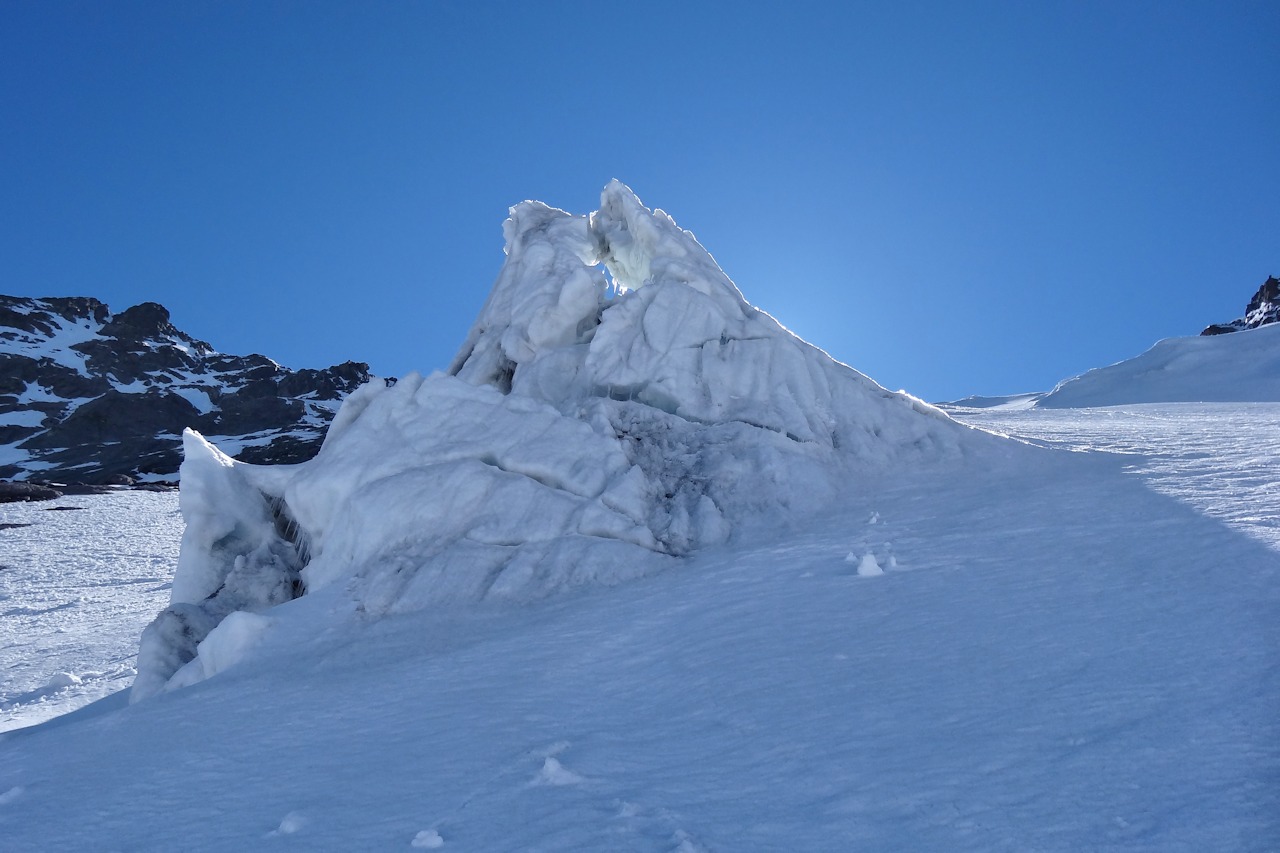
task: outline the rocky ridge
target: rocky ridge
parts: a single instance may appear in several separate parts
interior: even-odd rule
[[[1243,317],[1223,324],[1213,324],[1206,328],[1200,335],[1217,335],[1249,329],[1280,322],[1280,280],[1271,275],[1263,284],[1248,303]]]
[[[370,379],[368,364],[349,362],[319,370],[290,370],[262,355],[226,355],[174,327],[164,306],[148,301],[114,314],[102,301],[89,297],[29,298],[0,295],[0,480],[101,485],[175,480],[181,460],[182,429],[195,428],[243,460],[261,463],[296,463],[314,456],[343,397]]]

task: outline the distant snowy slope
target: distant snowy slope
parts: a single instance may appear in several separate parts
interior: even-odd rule
[[[1143,354],[1109,366],[1093,369],[1058,384],[1052,391],[1001,396],[974,396],[939,405],[972,409],[1081,408],[1146,403],[1179,402],[1280,402],[1280,323],[1222,334],[1172,338],[1159,341]]]
[[[404,378],[392,387],[368,384],[345,400],[316,459],[293,467],[237,464],[194,433],[186,437],[181,502],[187,524],[170,606],[144,634],[134,695],[139,698],[204,678],[236,659],[268,624],[257,614],[305,594],[334,588],[365,616],[484,601],[523,601],[579,585],[617,582],[655,571],[698,549],[797,522],[892,467],[958,464],[976,455],[1014,452],[1013,444],[958,424],[930,405],[883,387],[797,338],[747,301],[701,245],[664,213],[646,209],[625,185],[613,181],[602,193],[600,211],[576,216],[533,201],[515,206],[504,226],[507,260],[449,372]]]
[[[1173,338],[1160,341],[1142,355],[1065,380],[1035,404],[1039,407],[1055,408],[1104,406],[1153,402],[1255,402],[1280,401],[1280,325],[1274,324],[1222,335]]]
[[[946,410],[954,408],[1016,410],[1021,410],[1034,407],[1038,401],[1045,396],[1047,392],[1033,392],[1029,393],[999,396],[976,395],[944,403],[938,404]]]

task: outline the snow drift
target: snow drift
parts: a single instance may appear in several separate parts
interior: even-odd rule
[[[507,258],[487,301],[447,372],[363,386],[343,403],[316,458],[295,466],[256,466],[233,461],[193,432],[186,435],[180,506],[187,523],[170,605],[143,634],[133,699],[196,681],[233,662],[270,627],[270,617],[222,621],[236,611],[256,614],[306,593],[331,590],[364,616],[485,600],[528,600],[588,582],[614,583],[650,572],[693,550],[803,516],[857,485],[861,475],[890,465],[961,458],[996,441],[908,395],[891,392],[798,338],[750,304],[697,241],[660,210],[646,210],[628,188],[615,181],[604,188],[600,210],[581,217],[531,201],[515,206],[504,226]]]
[[[1086,408],[1149,403],[1177,403],[1280,402],[1280,325],[1267,325],[1230,334],[1162,339],[1141,355],[1104,367],[1092,369],[1078,376],[1063,380],[1052,391],[1017,395],[968,397],[945,405],[969,408],[1021,409],[1032,408]]]
[[[1139,356],[1065,380],[1036,403],[1039,408],[1089,407],[1162,402],[1259,402],[1280,401],[1280,326],[1270,325],[1226,335],[1170,338],[1161,341]]]

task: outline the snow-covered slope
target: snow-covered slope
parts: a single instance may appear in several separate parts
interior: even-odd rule
[[[268,625],[261,611],[330,588],[365,616],[486,600],[528,600],[582,584],[619,582],[669,566],[674,558],[753,530],[774,529],[819,510],[888,466],[959,464],[975,454],[1013,452],[988,435],[962,426],[917,399],[891,392],[804,342],[748,303],[702,247],[662,211],[649,211],[626,187],[615,181],[603,191],[600,211],[580,217],[531,201],[514,207],[504,227],[508,260],[448,373],[404,377],[396,385],[368,384],[345,400],[316,459],[293,467],[236,464],[195,434],[187,434],[181,506],[187,522],[171,605],[144,634],[135,697],[201,680],[236,658]]]
[[[1140,356],[1106,367],[1098,368],[1062,382],[1035,404],[1039,407],[1053,408],[1102,406],[1154,402],[1255,402],[1280,401],[1280,325],[1269,325],[1226,335],[1173,338],[1162,340]]]
[[[89,297],[53,297],[40,299],[0,296],[0,478],[85,483],[116,481],[122,476],[146,479],[172,479],[178,468],[181,430],[190,426],[217,437],[227,451],[257,461],[297,461],[313,455],[342,397],[369,379],[368,365],[351,362],[321,370],[289,370],[260,355],[226,356],[174,327],[164,306],[145,302],[114,315],[105,304]]]
[[[1003,431],[1087,453],[1046,451],[999,466],[883,471],[786,533],[691,554],[675,570],[612,589],[591,588],[531,607],[445,608],[369,622],[341,617],[336,595],[310,594],[268,615],[277,630],[238,665],[195,687],[129,706],[115,698],[43,726],[0,736],[0,847],[7,851],[77,850],[697,850],[1271,851],[1280,832],[1278,654],[1280,405],[1254,404],[965,414]],[[84,524],[83,537],[100,537],[102,516],[45,513]],[[0,549],[0,560],[20,579],[28,562]],[[886,571],[862,578],[856,569],[869,552]],[[85,498],[123,507],[144,494]],[[58,538],[46,537],[44,560],[61,559]],[[121,577],[159,574],[144,563]],[[68,672],[101,668],[88,660]]]
[[[1062,381],[1050,392],[1003,396],[970,397],[950,403],[947,407],[1013,409],[1038,408],[1079,408],[1165,402],[1280,402],[1280,325],[1272,324],[1228,334],[1164,339],[1139,356]]]

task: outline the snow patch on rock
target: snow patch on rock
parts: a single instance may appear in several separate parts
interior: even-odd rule
[[[555,757],[547,756],[544,760],[544,764],[530,784],[534,786],[549,786],[556,787],[576,785],[585,781],[582,776],[566,768]]]

